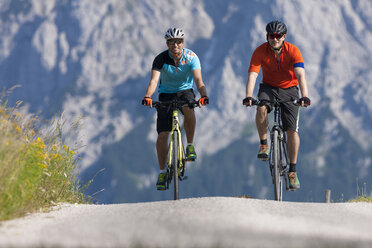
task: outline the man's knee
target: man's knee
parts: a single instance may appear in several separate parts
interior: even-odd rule
[[[299,138],[298,132],[295,130],[289,129],[286,131],[288,138],[288,139],[295,138]]]
[[[256,118],[262,119],[260,120],[266,119],[267,115],[267,107],[265,106],[259,106],[257,107]]]
[[[160,132],[158,135],[158,139],[157,137],[158,142],[167,141],[168,141],[169,133],[170,132]]]
[[[286,130],[287,134],[292,135],[294,135],[298,134],[296,130],[291,129],[287,129],[289,130]]]
[[[186,122],[187,123],[194,123],[196,119],[194,111],[194,109],[186,108],[184,108],[182,112],[183,112],[184,118],[184,119]]]
[[[182,110],[183,115],[186,117],[193,117],[194,115],[194,109],[188,107],[184,107]]]

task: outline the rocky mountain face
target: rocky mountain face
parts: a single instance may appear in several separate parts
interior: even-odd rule
[[[272,186],[267,164],[256,160],[258,140],[254,122],[255,111],[242,106],[241,101],[245,95],[245,85],[250,58],[255,48],[265,41],[265,24],[275,18],[284,21],[288,27],[287,41],[299,47],[304,59],[312,106],[301,110],[300,129],[301,143],[298,170],[302,189],[294,193],[285,193],[284,200],[323,201],[325,189],[331,189],[333,202],[357,196],[365,181],[367,194],[371,193],[372,133],[372,105],[368,101],[372,91],[371,81],[372,25],[372,3],[364,0],[323,2],[319,1],[248,1],[238,0],[226,1],[204,0],[200,1],[66,0],[62,1],[20,0],[5,0],[0,3],[0,82],[4,89],[14,88],[8,97],[10,105],[22,99],[25,111],[38,112],[46,119],[62,112],[65,119],[71,122],[82,117],[80,135],[71,142],[82,144],[80,170],[82,183],[97,175],[88,190],[89,194],[104,190],[94,196],[101,202],[132,202],[171,199],[171,193],[156,192],[154,187],[158,168],[155,152],[155,111],[139,105],[149,81],[152,62],[156,55],[166,49],[163,35],[167,28],[175,26],[183,28],[187,36],[185,46],[197,53],[201,61],[203,77],[211,102],[208,107],[197,110],[196,150],[199,156],[198,161],[188,166],[189,179],[181,183],[181,197],[248,195],[257,198],[272,198]]]

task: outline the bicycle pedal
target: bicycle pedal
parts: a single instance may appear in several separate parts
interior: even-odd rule
[[[179,177],[180,181],[186,180],[188,177],[186,176],[182,176],[184,177]]]

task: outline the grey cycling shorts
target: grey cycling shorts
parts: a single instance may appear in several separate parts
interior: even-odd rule
[[[261,102],[262,100],[273,101],[276,97],[280,102],[284,102],[281,106],[281,118],[283,126],[283,131],[292,130],[298,132],[299,120],[300,107],[296,105],[291,101],[299,99],[299,91],[297,86],[292,87],[283,89],[274,87],[270,85],[261,83],[258,94],[258,98]],[[267,106],[268,112],[269,113],[272,111],[273,107],[270,103],[266,103],[263,105]],[[285,101],[290,101],[286,102]]]

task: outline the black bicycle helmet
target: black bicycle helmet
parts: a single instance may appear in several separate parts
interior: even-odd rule
[[[287,28],[285,24],[283,22],[279,21],[273,21],[269,23],[268,23],[266,27],[266,30],[267,34],[286,34],[287,32]]]

